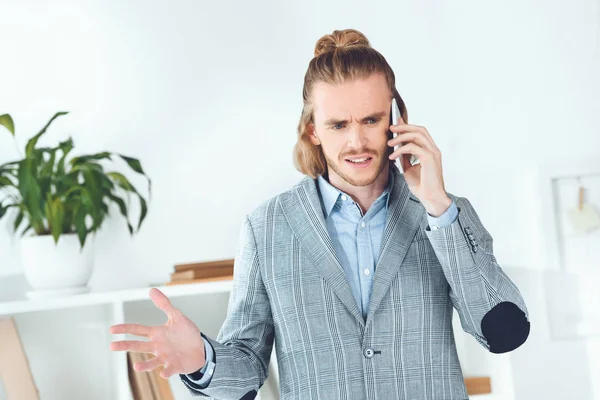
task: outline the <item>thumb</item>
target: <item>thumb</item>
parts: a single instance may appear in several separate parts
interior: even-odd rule
[[[166,295],[156,288],[151,288],[149,294],[150,298],[156,307],[168,314],[173,313],[176,309]]]

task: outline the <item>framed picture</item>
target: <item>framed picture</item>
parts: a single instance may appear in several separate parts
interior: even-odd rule
[[[542,224],[541,231],[543,236],[541,254],[544,273],[543,283],[551,335],[555,339],[573,339],[600,335],[600,293],[594,285],[600,278],[600,159],[566,163],[564,159],[550,164],[541,165],[539,170],[540,194],[540,220]]]
[[[600,160],[563,165],[558,162],[540,167],[541,197],[541,218],[544,223],[543,230],[545,234],[544,248],[545,264],[549,269],[571,272],[600,272],[600,218],[600,193]]]

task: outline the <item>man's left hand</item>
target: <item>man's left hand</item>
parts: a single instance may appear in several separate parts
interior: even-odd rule
[[[393,160],[400,157],[405,179],[411,191],[421,202],[425,207],[428,214],[434,217],[439,217],[447,210],[452,203],[445,190],[443,178],[442,163],[442,155],[426,128],[405,123],[401,118],[399,124],[390,126],[391,131],[397,133],[397,137],[387,141],[390,148],[402,144],[398,149],[391,154],[389,158]],[[419,158],[420,163],[413,166],[409,163],[411,153]]]

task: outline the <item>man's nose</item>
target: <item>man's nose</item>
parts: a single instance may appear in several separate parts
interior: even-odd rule
[[[348,147],[353,148],[361,148],[365,146],[366,142],[366,132],[365,127],[361,124],[357,124],[359,125],[352,126],[349,132],[348,141]]]

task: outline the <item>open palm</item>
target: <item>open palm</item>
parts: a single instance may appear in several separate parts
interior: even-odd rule
[[[135,363],[133,367],[137,371],[149,371],[161,366],[165,367],[159,374],[165,379],[174,374],[185,374],[194,372],[203,367],[205,363],[204,343],[201,337],[200,331],[196,325],[178,309],[173,306],[168,298],[159,289],[154,288],[150,289],[150,297],[156,307],[164,311],[168,318],[165,324],[158,326],[151,326],[129,323],[113,325],[110,329],[111,334],[128,334],[145,337],[150,340],[145,341],[137,340],[131,340],[115,341],[111,343],[111,350],[136,352],[153,354],[155,357],[147,361]]]

